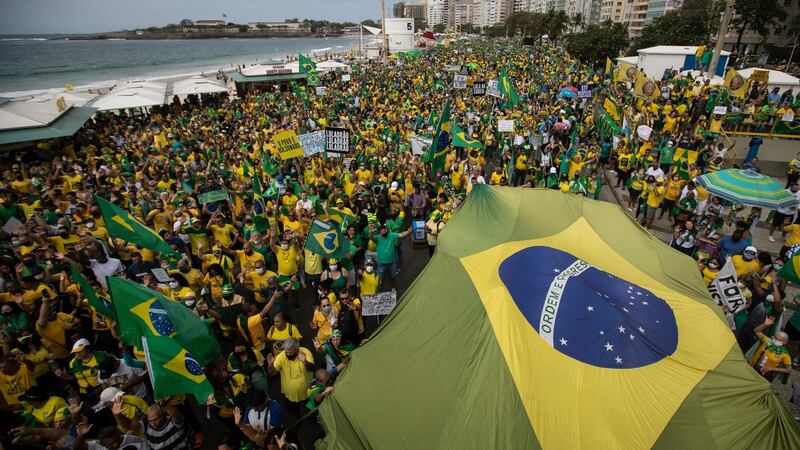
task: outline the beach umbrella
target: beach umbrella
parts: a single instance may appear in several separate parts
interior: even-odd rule
[[[712,300],[694,261],[648,233],[616,205],[550,190],[477,185],[441,232],[433,258],[365,345],[356,349],[350,362],[319,409],[326,436],[317,449],[479,449],[551,449],[800,448],[800,431],[785,403],[746,361],[718,306]],[[364,315],[371,315],[371,301],[364,301]]]
[[[732,169],[718,171],[709,173],[699,176],[696,181],[711,193],[727,200],[745,205],[776,209],[794,206],[800,203],[793,195],[786,191],[784,187],[772,178],[750,170]]]
[[[565,98],[573,98],[577,97],[577,93],[574,91],[568,88],[563,88],[559,93],[558,97]]]

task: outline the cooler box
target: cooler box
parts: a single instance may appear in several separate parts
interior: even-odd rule
[[[412,231],[411,236],[413,245],[427,245],[426,233],[425,226],[425,221],[419,220],[413,220],[412,223]]]

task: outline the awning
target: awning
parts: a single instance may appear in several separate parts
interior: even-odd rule
[[[269,75],[245,76],[235,71],[232,76],[233,80],[237,83],[244,83],[255,82],[272,81],[276,82],[281,81],[288,81],[306,79],[306,73],[293,73]]]
[[[161,83],[142,81],[132,81],[116,87],[111,91],[93,102],[92,106],[100,110],[114,110],[132,108],[137,108],[161,105],[167,103],[166,98],[167,83]]]
[[[57,119],[45,126],[0,131],[0,145],[49,139],[74,135],[93,115],[98,109],[90,107],[76,107],[74,106],[60,115]]]
[[[183,80],[177,81],[171,84],[171,89],[168,89],[168,96],[177,95],[202,94],[227,92],[228,90],[227,86],[223,83],[219,81],[203,78],[205,77],[196,76]]]

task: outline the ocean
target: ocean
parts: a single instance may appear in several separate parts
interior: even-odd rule
[[[215,39],[180,40],[97,40],[83,41],[46,39],[42,36],[0,36],[0,96],[13,97],[38,94],[49,89],[63,89],[65,83],[71,83],[78,91],[82,88],[109,86],[126,80],[168,78],[214,72],[220,69],[272,59],[282,59],[300,53],[308,54],[315,50],[322,52],[344,52],[357,47],[359,39],[351,37],[313,38]]]

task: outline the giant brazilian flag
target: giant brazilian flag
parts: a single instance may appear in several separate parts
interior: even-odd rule
[[[477,186],[440,235],[433,259],[366,345],[354,351],[352,360],[319,410],[328,436],[317,448],[378,449],[480,448],[499,449],[800,448],[800,433],[784,403],[745,360],[719,309],[711,300],[694,262],[646,232],[617,206],[549,190]]]

